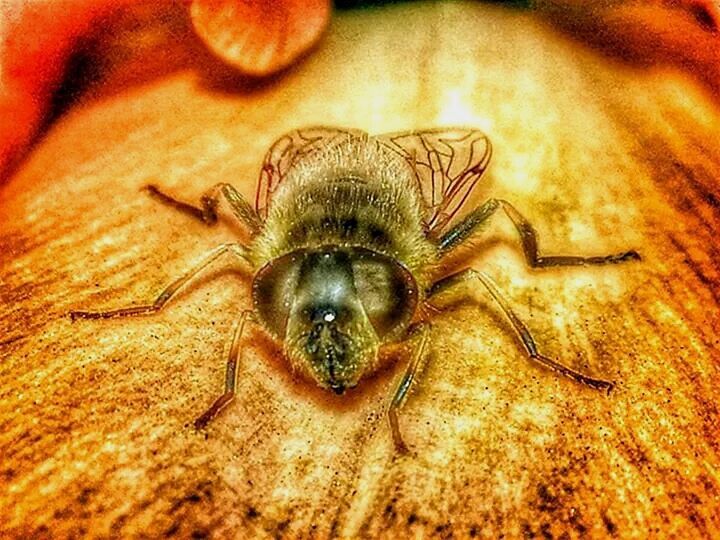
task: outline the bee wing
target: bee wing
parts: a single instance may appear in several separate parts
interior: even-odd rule
[[[255,205],[258,215],[264,220],[267,215],[267,210],[270,204],[274,193],[283,180],[287,172],[299,158],[321,149],[336,145],[343,140],[352,136],[368,136],[363,131],[350,129],[343,129],[319,126],[300,129],[287,133],[274,142],[265,157],[258,182]]]
[[[427,210],[425,221],[429,233],[439,234],[458,212],[484,173],[490,161],[492,150],[491,144],[487,136],[478,130],[459,128],[440,128],[427,130],[393,133],[375,137],[403,157],[414,169]]]

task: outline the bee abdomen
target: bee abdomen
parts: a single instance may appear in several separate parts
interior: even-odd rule
[[[297,222],[288,230],[288,236],[291,242],[298,247],[307,247],[318,246],[336,243],[345,244],[371,246],[383,250],[393,249],[392,237],[383,224],[361,219],[354,216],[336,216],[326,215],[319,218],[314,218]]]
[[[403,183],[389,184],[357,177],[344,177],[329,179],[321,176],[304,184],[295,197],[289,197],[289,191],[276,199],[266,221],[266,228],[257,240],[255,251],[259,256],[258,264],[263,264],[269,260],[295,250],[335,245],[339,247],[361,247],[383,254],[399,261],[414,272],[433,259],[434,248],[425,237],[423,221],[412,194]]]

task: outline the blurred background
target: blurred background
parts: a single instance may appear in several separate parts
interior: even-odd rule
[[[235,78],[249,85],[261,84],[269,78],[279,77],[308,54],[324,34],[335,10],[377,9],[391,4],[414,3],[353,0],[280,0],[276,1],[200,0],[168,2],[157,0],[66,0],[62,2],[35,0],[4,0],[0,6],[0,117],[0,179],[6,179],[44,129],[75,98],[91,90],[108,92],[190,66],[201,67],[215,77]],[[686,71],[716,97],[720,92],[720,9],[716,0],[606,0],[594,3],[577,0],[514,1],[494,3],[529,12],[610,56],[639,66],[667,68]],[[542,50],[525,52],[529,54],[542,54]]]
[[[2,0],[0,15],[0,538],[244,538],[425,537],[448,538],[712,538],[720,536],[720,422],[717,383],[720,372],[720,189],[717,3],[696,0],[483,2],[469,0],[396,2],[260,1]],[[218,268],[153,317],[108,321],[69,321],[68,310],[113,308],[147,301],[219,243],[249,239],[224,210],[213,228],[157,204],[141,188],[152,182],[183,201],[196,202],[211,185],[230,181],[251,201],[265,151],[283,132],[316,124],[345,126],[377,133],[459,124],[483,130],[493,143],[493,160],[475,198],[501,197],[510,201],[536,226],[542,254],[598,255],[636,249],[644,260],[607,268],[527,269],[512,225],[498,215],[459,262],[491,274],[537,339],[541,352],[585,373],[617,382],[607,397],[528,363],[510,327],[489,301],[462,302],[434,316],[428,361],[400,416],[411,456],[397,456],[387,426],[385,408],[405,356],[340,398],[293,377],[276,342],[254,330],[243,347],[237,400],[202,433],[190,426],[221,390],[228,341],[239,312],[251,305],[250,278],[238,268]]]

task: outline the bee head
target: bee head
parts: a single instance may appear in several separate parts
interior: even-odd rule
[[[285,351],[294,368],[323,387],[340,394],[357,384],[361,376],[377,369],[377,354],[381,342],[406,327],[415,309],[416,295],[415,283],[404,268],[387,257],[359,248],[342,249],[330,247],[314,250],[304,250],[286,255],[268,264],[255,278],[253,294],[256,308],[264,324],[283,341]]]
[[[323,307],[308,316],[311,322],[307,323],[308,315],[301,316],[303,320],[295,321],[296,327],[310,330],[298,332],[296,350],[289,350],[291,356],[299,356],[298,360],[309,367],[310,374],[321,386],[329,389],[338,394],[342,394],[346,389],[355,386],[362,373],[362,366],[373,360],[377,351],[377,340],[370,331],[362,335],[357,327],[352,334],[345,326],[337,322],[337,311],[332,307]]]
[[[347,388],[354,387],[367,368],[375,364],[379,340],[362,306],[354,281],[351,260],[348,254],[342,251],[321,251],[307,253],[300,266],[292,303],[289,312],[285,339],[286,349],[291,361],[321,386],[340,394]]]

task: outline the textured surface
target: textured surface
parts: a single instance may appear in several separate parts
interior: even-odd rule
[[[208,80],[201,69],[188,69],[69,108],[0,195],[0,536],[233,536],[356,536],[415,532],[430,536],[706,537],[720,534],[718,411],[720,256],[718,249],[720,155],[716,145],[720,116],[698,89],[678,75],[636,70],[614,64],[559,35],[527,14],[474,3],[414,4],[339,14],[315,55],[281,79],[251,88]],[[470,259],[497,279],[548,355],[619,384],[609,398],[529,364],[493,304],[459,304],[435,318],[429,362],[401,417],[412,456],[395,456],[384,416],[388,392],[400,363],[341,398],[292,379],[277,347],[257,332],[250,335],[241,368],[240,399],[202,434],[188,426],[221,390],[225,352],[234,319],[249,303],[248,280],[238,272],[217,270],[155,317],[118,321],[69,321],[63,314],[70,309],[116,307],[149,298],[208,249],[243,233],[226,219],[212,230],[157,204],[138,190],[151,181],[190,201],[218,181],[230,181],[251,197],[264,150],[282,131],[317,122],[381,132],[445,124],[465,124],[483,128],[494,142],[495,157],[482,194],[511,199],[537,227],[544,252],[594,254],[638,248],[645,261],[611,268],[527,270],[508,222],[498,216]]]

